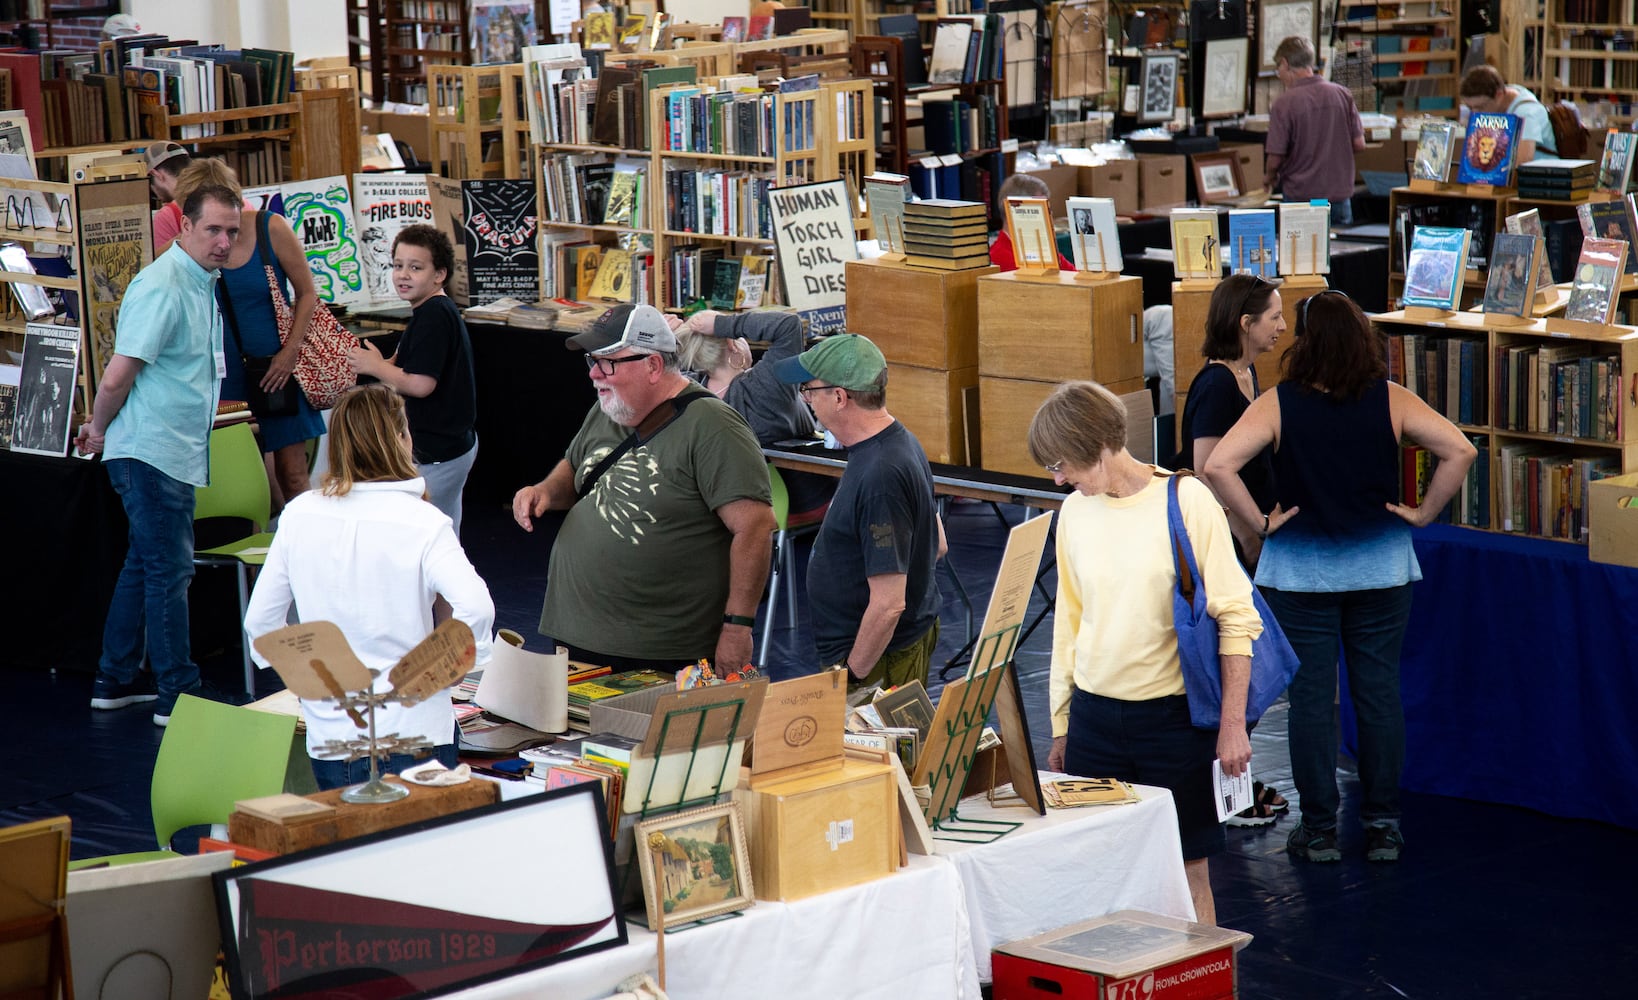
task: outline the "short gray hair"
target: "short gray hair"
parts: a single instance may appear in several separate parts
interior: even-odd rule
[[[1282,59],[1289,68],[1296,70],[1314,68],[1316,56],[1314,47],[1310,39],[1304,36],[1293,35],[1281,40],[1274,53],[1276,66]]]

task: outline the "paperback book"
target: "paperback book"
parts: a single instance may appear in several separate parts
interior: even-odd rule
[[[909,186],[908,175],[877,172],[865,178],[864,183],[867,207],[873,226],[878,248],[887,253],[904,253],[904,212]]]
[[[1411,172],[1411,178],[1443,183],[1448,179],[1455,142],[1455,124],[1450,122],[1422,124]]]
[[[1528,210],[1505,217],[1504,226],[1507,233],[1531,236],[1545,240],[1545,235],[1537,208]],[[1546,288],[1554,283],[1550,262],[1544,248],[1538,256],[1535,287],[1538,291]]]
[[[1630,248],[1634,241],[1635,232],[1631,214],[1630,200],[1624,199],[1618,201],[1586,203],[1578,206],[1577,211],[1584,237],[1625,241]],[[1638,273],[1638,265],[1629,253],[1625,273]]]
[[[1016,263],[1020,269],[1056,270],[1057,253],[1049,203],[1045,198],[1012,197],[1007,199],[1008,227]]]
[[[1236,209],[1229,212],[1230,265],[1232,273],[1256,275],[1265,279],[1273,279],[1278,276],[1277,259],[1277,215],[1273,209]]]
[[[1171,212],[1170,219],[1175,276],[1180,280],[1195,279],[1216,280],[1221,277],[1221,261],[1218,232],[1218,212],[1214,209],[1197,209],[1177,208]]]
[[[1323,202],[1319,204],[1282,204],[1279,209],[1280,223],[1280,242],[1277,258],[1279,274],[1285,275],[1329,274],[1329,248],[1330,212],[1329,205]]]
[[[1504,113],[1483,113],[1470,116],[1463,152],[1458,169],[1458,180],[1465,184],[1484,184],[1500,187],[1508,186],[1515,157],[1520,120],[1517,116]]]
[[[1467,230],[1443,227],[1420,226],[1415,229],[1409,254],[1402,303],[1405,307],[1421,307],[1453,311],[1459,307],[1464,278],[1467,253],[1470,234]]]
[[[1120,272],[1123,266],[1114,201],[1110,198],[1070,197],[1067,202],[1074,262],[1078,270],[1088,272]]]
[[[1545,253],[1542,237],[1511,233],[1503,233],[1496,236],[1483,301],[1483,311],[1487,314],[1528,318],[1531,314],[1538,276],[1538,266]]]
[[[1588,237],[1583,242],[1572,282],[1569,300],[1565,310],[1565,319],[1596,324],[1608,324],[1613,316],[1623,268],[1630,248],[1624,241]]]
[[[1597,188],[1624,195],[1629,183],[1633,165],[1633,154],[1638,141],[1638,133],[1611,128],[1607,134],[1598,174]]]

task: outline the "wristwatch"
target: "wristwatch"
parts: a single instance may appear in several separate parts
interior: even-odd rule
[[[755,626],[755,618],[751,616],[732,614],[725,614],[722,622],[726,625],[734,625],[752,628]]]

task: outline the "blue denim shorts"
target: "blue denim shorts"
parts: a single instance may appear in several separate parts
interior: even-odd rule
[[[1184,860],[1198,860],[1224,851],[1227,839],[1217,818],[1210,769],[1216,755],[1217,731],[1194,728],[1184,694],[1146,701],[1126,701],[1104,697],[1075,689],[1071,697],[1064,770],[1085,777],[1107,777],[1169,789],[1174,799]]]

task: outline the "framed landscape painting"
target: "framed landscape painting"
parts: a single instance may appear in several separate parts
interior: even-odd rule
[[[650,929],[657,930],[745,909],[754,904],[749,856],[738,804],[729,803],[671,814],[637,824],[635,836]]]

